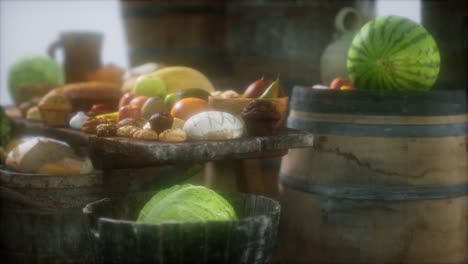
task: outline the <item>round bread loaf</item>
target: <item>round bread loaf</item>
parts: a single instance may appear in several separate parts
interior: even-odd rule
[[[119,101],[122,95],[120,87],[115,84],[111,83],[103,82],[82,82],[78,83],[73,83],[65,85],[60,88],[65,96],[69,99],[73,107],[72,112],[81,111],[85,112],[89,111],[94,104],[104,104],[108,106],[113,110],[117,111]]]
[[[183,129],[186,133],[188,138],[194,140],[218,140],[233,139],[241,137],[243,133],[244,127],[242,120],[229,113],[217,111],[205,111],[197,114],[189,118],[184,124]]]

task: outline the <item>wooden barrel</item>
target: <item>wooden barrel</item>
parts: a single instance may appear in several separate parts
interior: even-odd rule
[[[314,148],[292,150],[282,160],[280,179],[283,190],[281,195],[282,213],[280,227],[280,254],[285,263],[297,262],[336,263],[468,263],[468,129],[467,96],[465,91],[401,92],[316,90],[303,87],[294,87],[288,121],[288,127],[306,130],[314,133]]]

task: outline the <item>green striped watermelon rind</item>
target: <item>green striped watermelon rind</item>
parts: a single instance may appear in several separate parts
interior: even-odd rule
[[[358,89],[383,90],[406,90],[427,91],[432,88],[438,77],[440,69],[440,54],[436,43],[430,33],[421,25],[407,18],[398,16],[387,16],[377,18],[365,24],[354,38],[348,51],[347,64],[348,74],[354,85]]]

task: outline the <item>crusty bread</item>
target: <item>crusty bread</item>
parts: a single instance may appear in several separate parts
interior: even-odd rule
[[[57,88],[52,90],[43,97],[38,104],[38,108],[40,112],[40,116],[44,123],[50,126],[63,126],[67,124],[68,115],[70,114],[72,109],[72,105],[69,99],[64,95],[60,89]]]
[[[65,158],[60,160],[46,163],[39,167],[37,171],[38,174],[49,175],[71,175],[88,174],[92,172],[93,168],[90,159],[84,159],[84,160],[76,158]]]
[[[93,104],[105,104],[117,111],[118,104],[121,97],[122,93],[119,86],[115,84],[111,83],[103,82],[80,82],[78,83],[73,83],[62,86],[60,89],[63,93],[70,101],[73,107],[73,111],[82,111],[86,112],[90,110]]]
[[[32,173],[36,172],[38,168],[47,163],[59,160],[68,157],[75,157],[74,151],[69,145],[64,142],[44,137],[34,137],[26,140],[12,149],[8,154],[5,163],[8,168],[20,172],[28,172]]]
[[[218,140],[233,139],[241,137],[244,129],[244,125],[241,119],[229,113],[217,111],[206,111],[194,115],[185,121],[183,129],[186,133],[188,138],[194,140]]]

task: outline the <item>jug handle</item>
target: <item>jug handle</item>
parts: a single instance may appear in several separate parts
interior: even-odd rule
[[[47,49],[47,53],[50,57],[56,61],[56,56],[55,58],[56,50],[62,46],[62,42],[60,40],[56,40],[50,44],[49,45]]]
[[[359,12],[355,9],[351,7],[345,7],[340,10],[337,14],[335,18],[335,26],[338,32],[342,34],[349,32],[357,31],[360,27],[362,23],[362,17]],[[345,22],[348,17],[351,18],[351,23],[347,23]]]

